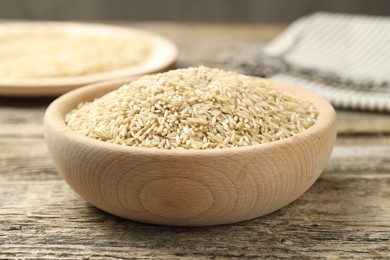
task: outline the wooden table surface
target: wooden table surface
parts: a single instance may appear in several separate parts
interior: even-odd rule
[[[105,213],[93,207],[84,201],[69,188],[57,173],[50,158],[43,137],[42,120],[45,109],[54,98],[0,98],[0,259],[23,258],[103,259],[150,258],[241,258],[245,257],[256,258],[361,258],[390,257],[390,115],[337,110],[338,122],[338,140],[326,169],[317,182],[299,199],[280,210],[260,218],[232,225],[196,228],[155,226],[128,221]],[[170,38],[178,44],[180,51],[177,67],[201,65],[218,66],[216,58],[220,53],[227,51],[243,51],[253,46],[261,46],[283,30],[285,26],[234,24],[213,24],[191,23],[186,24],[149,22],[145,23],[130,23],[126,25],[157,32]]]

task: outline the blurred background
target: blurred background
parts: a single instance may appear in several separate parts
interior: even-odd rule
[[[111,1],[105,0],[28,0],[0,0],[0,19],[58,20],[98,20],[102,21],[125,20],[159,20],[172,21],[176,20],[189,21],[222,22],[254,22],[277,23],[288,23],[304,15],[317,11],[325,11],[390,16],[390,0],[321,0],[317,1],[309,0],[198,0],[194,1],[176,0],[115,0]]]

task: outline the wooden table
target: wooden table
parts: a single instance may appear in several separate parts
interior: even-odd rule
[[[390,115],[347,111],[338,111],[338,140],[330,161],[320,179],[299,199],[278,211],[260,218],[232,225],[196,228],[154,226],[125,220],[105,213],[86,203],[68,187],[55,170],[43,140],[42,121],[44,110],[54,98],[0,98],[0,259],[17,258],[111,259],[132,258],[224,258],[228,257],[275,258],[354,258],[390,257]],[[217,66],[215,59],[219,53],[227,51],[242,51],[252,46],[261,46],[283,30],[285,26],[225,24],[185,24],[153,23],[132,23],[128,25],[160,33],[174,40],[181,49],[177,67],[201,65]]]

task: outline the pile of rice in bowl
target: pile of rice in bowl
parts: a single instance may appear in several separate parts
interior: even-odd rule
[[[81,134],[101,141],[128,146],[167,149],[209,149],[238,147],[272,142],[293,136],[312,126],[316,121],[318,113],[313,104],[294,95],[276,90],[258,78],[246,76],[218,69],[214,69],[201,66],[192,68],[180,69],[157,74],[144,76],[109,93],[91,102],[81,103],[78,107],[67,114],[65,121],[70,128]]]

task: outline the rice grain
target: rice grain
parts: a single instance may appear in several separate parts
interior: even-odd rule
[[[168,72],[145,76],[90,102],[83,103],[66,115],[65,121],[70,128],[83,135],[102,141],[130,146],[166,149],[210,149],[236,147],[266,143],[279,140],[293,136],[311,127],[316,121],[318,113],[313,104],[296,96],[274,89],[266,83],[256,78],[201,66],[201,67],[173,70]]]

